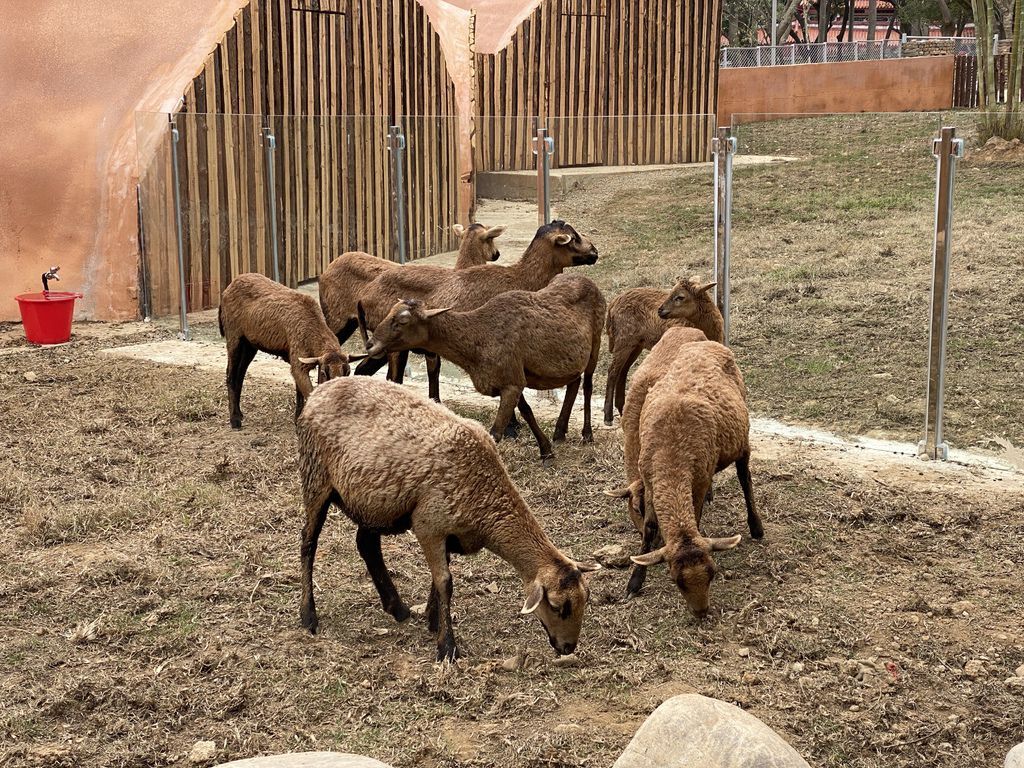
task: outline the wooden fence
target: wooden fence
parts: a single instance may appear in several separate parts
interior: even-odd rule
[[[956,57],[954,69],[953,88],[953,107],[958,108],[976,108],[979,104],[978,81],[978,62],[975,56],[960,55]],[[1010,54],[1004,53],[995,55],[996,85],[996,93],[997,103],[1006,103],[1008,95],[1008,85],[1010,66]],[[1020,81],[1020,96],[1024,101],[1024,64],[1022,64],[1022,71]]]
[[[707,158],[715,124],[720,26],[720,0],[545,0],[517,29],[509,45],[497,54],[477,54],[475,166],[479,170],[520,170],[534,167],[531,140],[538,115],[556,141],[555,166],[605,165],[689,162]]]
[[[282,279],[290,285],[316,277],[335,255],[347,250],[365,250],[387,258],[396,257],[387,133],[393,121],[402,124],[407,135],[406,190],[410,258],[455,248],[450,226],[458,210],[458,127],[454,92],[437,36],[416,0],[251,0],[187,90],[175,120],[179,134],[178,163],[182,199],[187,305],[192,310],[217,306],[222,288],[241,271],[273,272],[263,128],[269,128],[274,137],[277,238]],[[178,306],[177,261],[169,136],[141,174],[142,234],[152,313],[165,314]]]

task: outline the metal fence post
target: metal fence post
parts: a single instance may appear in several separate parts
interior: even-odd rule
[[[948,448],[943,438],[943,410],[946,342],[948,327],[948,289],[952,240],[951,231],[956,160],[963,156],[964,140],[955,138],[955,127],[942,127],[939,138],[933,140],[933,153],[937,161],[937,175],[935,205],[935,232],[933,254],[933,280],[930,307],[929,354],[924,436],[919,446],[919,453],[923,458],[947,460]]]
[[[178,163],[178,150],[179,134],[175,121],[176,117],[172,114],[169,118],[169,123],[171,138],[171,149],[173,196],[175,211],[177,249],[179,281],[179,318],[180,324],[179,339],[187,341],[192,340],[188,323],[184,265],[184,250],[180,183]]]
[[[547,136],[546,128],[537,128],[533,151],[537,156],[537,180],[538,220],[539,226],[543,226],[551,221],[550,171],[551,167],[551,158],[554,153],[554,138]]]
[[[269,125],[264,125],[262,132],[264,141],[265,159],[267,178],[267,203],[270,228],[271,251],[273,260],[273,279],[277,282],[281,282],[280,277],[276,198],[276,182],[275,159],[276,139]]]
[[[389,128],[388,139],[388,149],[391,154],[391,166],[393,191],[392,196],[395,209],[395,224],[398,261],[401,265],[406,263],[407,250],[406,235],[406,201],[404,179],[404,158],[406,146],[406,139],[401,126],[392,124]]]
[[[724,319],[723,341],[728,346],[730,337],[730,267],[733,158],[738,141],[731,134],[731,127],[718,127],[716,137],[712,142],[714,165],[714,219],[715,223],[714,248],[715,252],[713,278],[716,283],[715,293],[716,301]]]

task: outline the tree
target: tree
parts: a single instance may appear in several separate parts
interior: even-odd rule
[[[1000,137],[1007,140],[1015,138],[1024,140],[1024,113],[1021,108],[1020,91],[1020,75],[1024,45],[1024,0],[1010,0],[1011,8],[997,9],[994,0],[972,0],[977,38],[978,79],[980,116],[978,126],[979,140],[983,143],[992,137]],[[997,102],[996,89],[995,52],[993,48],[993,36],[1000,24],[1004,34],[1008,31],[1011,44],[1006,103],[1001,109]]]

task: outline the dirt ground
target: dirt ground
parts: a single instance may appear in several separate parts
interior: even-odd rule
[[[609,766],[653,707],[675,693],[695,691],[738,703],[779,731],[815,766],[996,766],[1009,746],[1024,739],[1024,690],[1004,683],[1024,661],[1024,604],[1019,567],[1024,560],[1024,494],[1018,481],[994,481],[962,469],[934,475],[926,467],[889,472],[823,459],[810,448],[782,443],[758,446],[752,471],[768,537],[719,556],[726,577],[714,588],[712,620],[697,626],[662,570],[654,568],[639,599],[622,601],[627,572],[610,568],[596,574],[576,666],[557,666],[535,619],[518,616],[522,590],[509,566],[488,554],[454,561],[456,629],[466,658],[454,667],[432,664],[433,642],[419,618],[400,626],[383,613],[357,553],[351,524],[333,513],[323,535],[317,577],[322,634],[310,638],[297,624],[299,504],[290,388],[252,376],[245,386],[246,430],[229,431],[221,373],[111,358],[98,352],[113,342],[84,325],[80,341],[50,350],[10,352],[0,357],[0,675],[0,766],[178,766],[198,739],[215,740],[220,760],[286,750],[337,749],[372,755],[400,766]],[[621,478],[621,433],[602,428],[593,447],[569,440],[550,469],[541,468],[529,439],[500,444],[511,473],[556,543],[581,558],[609,543],[638,546],[621,506],[600,493]],[[413,539],[403,536],[385,543],[385,554],[410,605],[426,601],[428,574]],[[705,520],[711,536],[742,532],[742,500],[730,469]],[[160,330],[128,325],[117,330],[116,344],[143,341]]]

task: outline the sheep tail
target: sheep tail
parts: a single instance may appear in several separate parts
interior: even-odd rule
[[[222,306],[221,304],[218,308],[218,324],[220,334],[223,338],[225,334],[224,330]]]
[[[614,323],[614,313],[609,309],[606,321],[606,331],[608,338],[608,347],[609,353],[613,353],[614,351],[615,332]]]

